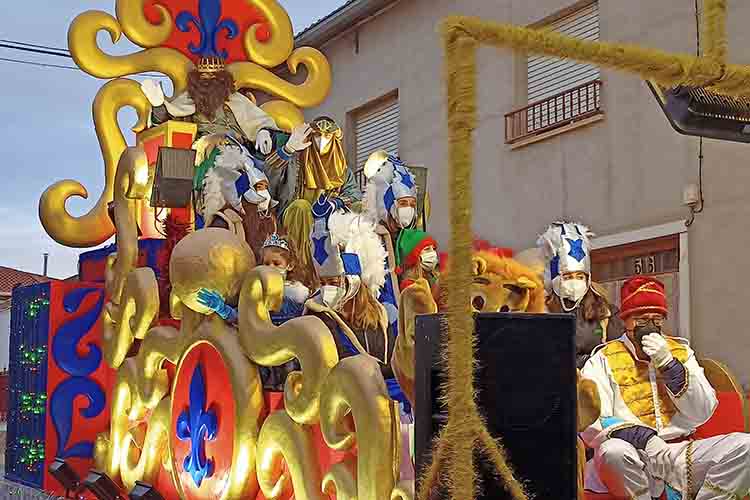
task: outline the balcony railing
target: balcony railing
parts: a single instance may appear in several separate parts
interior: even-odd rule
[[[520,141],[602,113],[601,106],[601,90],[602,82],[597,79],[539,101],[505,115],[505,144],[512,144]]]

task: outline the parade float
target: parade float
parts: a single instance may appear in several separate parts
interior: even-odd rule
[[[411,429],[415,387],[414,324],[416,315],[446,312],[447,418],[422,479],[418,498],[425,499],[443,486],[454,500],[475,496],[475,446],[480,448],[514,500],[528,498],[500,443],[489,433],[475,397],[474,312],[547,312],[554,287],[541,278],[549,261],[513,259],[510,251],[471,240],[471,141],[476,122],[476,47],[485,43],[630,70],[666,87],[687,83],[735,94],[747,70],[724,64],[724,2],[711,1],[706,26],[715,43],[699,58],[569,39],[552,33],[455,17],[444,22],[448,75],[452,242],[448,254],[438,254],[437,243],[425,232],[429,211],[425,180],[396,157],[378,151],[366,164],[360,185],[344,159],[341,127],[325,115],[306,122],[302,110],[322,104],[331,88],[331,70],[323,53],[308,47],[296,47],[287,13],[274,0],[117,0],[113,16],[96,10],[79,15],[69,29],[69,47],[77,65],[90,75],[108,80],[93,101],[93,119],[105,166],[105,187],[92,210],[78,218],[66,212],[66,199],[89,194],[77,181],[66,180],[49,187],[40,200],[39,216],[48,234],[63,245],[88,249],[116,236],[115,244],[81,256],[80,280],[17,290],[11,346],[11,389],[6,478],[55,493],[110,498],[130,493],[133,498],[206,499],[415,499]],[[700,437],[744,430],[741,394],[723,367],[702,361],[723,403]],[[579,431],[597,423],[601,410],[594,386],[579,378]],[[115,43],[124,35],[144,50],[125,56],[109,56],[96,44],[99,31],[107,31]],[[129,145],[116,119],[122,107],[136,109],[135,139]],[[172,81],[172,97],[167,97],[160,83],[123,78],[158,71]],[[583,497],[584,446],[579,442],[579,497]],[[291,83],[278,75],[303,70],[303,83]],[[562,245],[552,251],[578,252]]]
[[[59,181],[44,192],[38,210],[47,233],[60,244],[81,248],[97,246],[115,236],[115,243],[81,255],[78,280],[19,290],[12,339],[12,416],[6,478],[56,494],[104,498],[130,494],[138,498],[197,499],[313,498],[412,499],[414,495],[413,459],[410,452],[411,408],[390,364],[397,348],[399,288],[393,266],[395,230],[425,219],[423,185],[417,214],[417,180],[399,159],[380,152],[366,171],[373,185],[368,206],[343,154],[342,131],[332,118],[318,117],[306,125],[302,110],[322,104],[331,88],[331,70],[323,53],[308,47],[295,47],[289,16],[275,0],[116,1],[115,16],[99,11],[83,12],[69,26],[69,46],[76,64],[90,75],[107,80],[93,101],[93,118],[104,161],[104,190],[89,213],[73,217],[64,206],[69,197],[89,195],[76,180]],[[144,50],[129,55],[109,56],[98,46],[97,33],[106,31],[116,43],[123,35]],[[119,127],[116,114],[125,107],[135,108],[138,118],[131,143]],[[173,96],[165,97],[162,83],[123,78],[145,72],[164,74],[172,82]],[[300,84],[279,77],[282,65],[288,73],[305,75]]]

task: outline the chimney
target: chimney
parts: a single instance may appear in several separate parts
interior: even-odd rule
[[[43,256],[44,256],[43,275],[45,277],[47,277],[48,273],[48,265],[49,253],[44,253]]]

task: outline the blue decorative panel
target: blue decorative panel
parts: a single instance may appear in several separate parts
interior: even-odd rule
[[[47,363],[46,354],[49,330],[49,315],[50,285],[48,283],[17,288],[13,291],[11,316],[9,382],[9,404],[5,466],[5,479],[42,489],[44,471],[44,444],[45,440]]]

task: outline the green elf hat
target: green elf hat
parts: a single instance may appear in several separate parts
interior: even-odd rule
[[[408,268],[418,265],[421,253],[427,246],[432,246],[437,250],[438,247],[436,242],[433,238],[423,231],[412,229],[403,229],[397,238],[395,255],[397,268],[396,270],[397,274],[401,274],[404,267]]]

